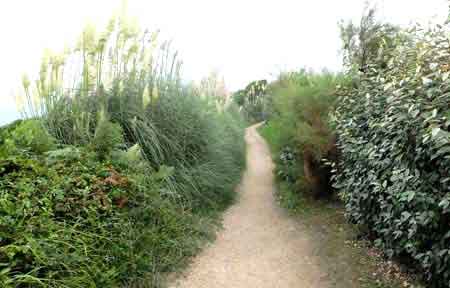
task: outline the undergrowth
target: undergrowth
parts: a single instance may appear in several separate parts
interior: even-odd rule
[[[158,44],[155,34],[143,32],[125,17],[113,18],[104,33],[97,33],[94,27],[87,26],[75,48],[62,55],[52,54],[44,56],[38,81],[32,82],[25,76],[23,82],[26,120],[0,128],[0,287],[156,287],[163,285],[164,275],[176,269],[199,249],[201,242],[210,238],[216,217],[234,200],[234,187],[240,179],[244,163],[244,122],[233,104],[225,103],[218,109],[217,99],[201,93],[196,87],[183,84],[179,76],[180,63],[174,53],[170,52],[169,43]],[[65,75],[65,65],[76,63],[82,68],[77,75]],[[65,86],[68,82],[75,83],[70,89]]]
[[[273,105],[272,114],[265,126],[263,133],[267,138],[276,154],[275,161],[279,164],[275,176],[285,181],[290,182],[298,193],[307,194],[315,198],[332,198],[333,190],[330,185],[331,169],[328,163],[336,156],[335,145],[335,137],[333,129],[328,123],[328,115],[333,109],[336,98],[336,86],[345,80],[341,76],[326,72],[320,73],[302,71],[281,74],[277,80],[270,84],[271,97]]]

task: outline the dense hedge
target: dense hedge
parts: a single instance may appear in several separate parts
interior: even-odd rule
[[[450,92],[449,65],[450,58],[449,27],[437,26],[429,29],[398,30],[395,34],[377,35],[381,40],[374,56],[366,61],[358,73],[352,73],[354,78],[353,85],[345,90],[344,96],[340,98],[335,116],[341,157],[335,168],[336,173],[335,186],[340,190],[345,202],[350,220],[366,227],[375,239],[375,244],[383,249],[390,256],[399,256],[415,263],[423,271],[432,287],[450,287],[450,140]]]

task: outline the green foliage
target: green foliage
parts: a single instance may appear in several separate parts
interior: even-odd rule
[[[304,168],[309,168],[304,164],[312,162],[318,167],[317,171],[308,171],[314,177],[323,173],[322,168],[326,166],[323,162],[324,157],[329,159],[334,137],[333,129],[328,124],[328,116],[333,107],[336,97],[336,85],[342,82],[342,77],[325,72],[319,74],[303,71],[288,73],[282,74],[276,82],[270,84],[270,90],[272,94],[273,110],[272,117],[262,132],[271,145],[276,156],[277,168],[277,175],[280,179],[292,183],[298,191],[318,196],[314,188],[316,179],[310,178]],[[318,182],[328,185],[328,179],[320,178]]]
[[[28,120],[20,123],[15,129],[11,131],[10,137],[16,146],[22,149],[26,149],[38,153],[43,153],[52,149],[55,148],[55,140],[52,138],[39,120]]]
[[[239,180],[244,163],[243,121],[233,105],[220,114],[210,103],[192,94],[174,94],[161,99],[146,112],[154,114],[145,118],[154,131],[159,131],[155,137],[160,145],[166,145],[158,158],[151,158],[153,154],[145,141],[147,130],[133,130],[129,135],[116,124],[101,119],[91,145],[68,146],[42,154],[28,148],[8,150],[2,148],[12,141],[5,139],[0,147],[0,151],[10,151],[0,163],[0,263],[3,263],[0,281],[6,287],[115,287],[119,285],[146,285],[154,288],[162,283],[162,273],[172,271],[197,251],[201,242],[209,237],[208,219],[226,207],[234,198],[234,188]],[[135,144],[126,150],[118,150],[122,134],[130,139],[137,135],[143,146]],[[16,129],[8,129],[8,136],[24,132],[19,124]]]
[[[282,117],[271,120],[261,128],[261,134],[268,142],[273,153],[276,166],[276,175],[278,179],[291,184],[295,184],[303,172],[299,155],[297,149],[295,149],[295,140],[293,136],[294,127],[291,125],[287,126],[286,124],[292,124],[295,122],[286,121],[288,118],[280,118]]]
[[[116,123],[113,123],[106,119],[101,119],[98,124],[91,144],[101,159],[106,158],[111,152],[114,149],[124,142],[123,138],[122,129],[120,125]]]
[[[380,49],[384,49],[386,51],[393,48],[400,39],[398,35],[400,28],[391,24],[378,21],[376,13],[377,13],[376,9],[367,5],[363,16],[360,21],[359,25],[355,25],[351,22],[346,23],[342,21],[339,26],[341,37],[343,44],[343,56],[345,67],[353,72],[359,71],[363,72],[367,71],[369,63],[373,65],[374,61],[385,68],[387,64],[383,58],[379,58]]]
[[[233,102],[241,108],[244,116],[250,123],[255,123],[263,121],[267,118],[267,113],[269,105],[270,106],[267,102],[269,101],[267,94],[267,90],[268,86],[267,80],[257,80],[259,81],[254,81],[248,84],[245,89],[235,92],[232,96]]]
[[[189,204],[196,211],[205,207],[216,208],[217,204],[229,204],[233,197],[232,191],[241,170],[235,167],[243,167],[242,158],[244,160],[243,121],[237,113],[233,113],[230,108],[222,113],[217,113],[214,102],[206,101],[196,95],[190,90],[182,90],[182,93],[176,93],[162,97],[148,110],[148,117],[156,130],[165,136],[159,138],[159,143],[164,148],[162,156],[164,164],[175,168],[175,173],[172,178],[176,184],[177,198],[185,204]]]
[[[319,74],[309,74],[303,71],[299,73],[289,73],[281,76],[278,83],[274,85],[274,109],[280,118],[288,117],[294,124],[289,125],[295,127],[291,134],[299,147],[299,151],[310,150],[318,161],[326,154],[329,143],[333,133],[332,129],[328,125],[328,116],[333,107],[336,97],[335,88],[339,80],[335,75],[326,72]]]
[[[375,239],[375,244],[384,250],[388,256],[399,256],[407,259],[421,269],[432,287],[450,287],[450,261],[449,196],[448,175],[450,143],[449,97],[450,86],[448,62],[450,45],[448,41],[449,27],[440,25],[429,29],[417,27],[408,31],[398,31],[396,37],[388,36],[396,45],[385,45],[384,36],[379,39],[377,56],[368,59],[366,72],[353,75],[354,85],[344,89],[335,114],[341,156],[335,167],[336,172],[335,185],[345,201],[349,219],[367,228]]]
[[[185,257],[193,255],[198,248],[199,241],[207,236],[204,218],[199,224],[199,215],[212,215],[228,205],[233,198],[233,189],[240,177],[244,157],[243,122],[234,111],[219,114],[213,110],[202,110],[191,110],[194,117],[202,111],[202,117],[192,119],[200,123],[186,134],[179,130],[181,142],[174,143],[177,148],[192,152],[179,159],[169,159],[157,169],[153,169],[151,163],[145,160],[138,143],[125,151],[113,151],[111,163],[107,153],[103,162],[87,148],[70,146],[45,153],[45,157],[35,154],[26,154],[16,151],[0,164],[0,203],[1,227],[5,228],[0,234],[0,263],[8,263],[0,279],[9,287],[24,285],[32,287],[80,287],[93,286],[112,287],[120,283],[149,283],[152,287],[160,284],[160,273],[173,270]],[[192,98],[186,105],[207,105]],[[159,110],[164,119],[174,116],[167,111]],[[188,119],[180,116],[180,124]],[[173,150],[177,158],[182,154]],[[113,160],[118,154],[121,161]]]
[[[22,123],[22,120],[18,120],[7,125],[0,127],[0,157],[4,158],[5,157],[11,153],[14,153],[17,149],[17,148],[14,142],[11,138],[11,131],[13,131],[16,127]]]
[[[52,165],[59,161],[64,162],[72,162],[79,161],[81,158],[81,154],[79,149],[71,146],[69,146],[64,148],[55,150],[49,151],[45,153],[46,158],[46,162],[48,165]]]
[[[181,84],[179,76],[179,62],[167,43],[157,45],[156,34],[141,33],[134,24],[124,17],[113,19],[103,34],[96,34],[94,27],[86,27],[75,49],[63,55],[48,54],[44,57],[36,87],[31,88],[31,82],[25,77],[23,82],[27,105],[25,112],[35,120],[27,120],[17,126],[1,129],[0,157],[0,287],[155,287],[161,284],[162,274],[171,272],[196,252],[201,241],[208,237],[210,219],[232,202],[244,163],[244,122],[234,106],[217,99],[218,95],[208,95],[208,91],[199,90]],[[83,71],[73,79],[76,87],[64,88],[64,65],[72,61],[80,63]]]
[[[191,239],[204,238],[207,234],[198,228],[196,217],[169,202],[162,199],[159,192],[164,186],[163,179],[144,172],[128,167],[119,171],[108,162],[99,162],[96,157],[83,148],[79,153],[79,158],[68,161],[62,156],[68,153],[52,153],[54,161],[50,164],[41,157],[34,155],[16,154],[0,162],[1,179],[0,184],[0,262],[3,266],[0,281],[3,287],[112,287],[121,282],[147,280],[153,286],[159,282],[156,272],[171,269],[186,255],[192,255],[197,248],[197,244]],[[145,276],[149,271],[155,271],[151,277]]]

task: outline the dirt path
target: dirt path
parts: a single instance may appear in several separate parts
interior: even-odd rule
[[[247,128],[246,136],[247,148],[247,169],[239,189],[239,202],[229,209],[224,217],[224,228],[219,234],[215,242],[196,258],[184,276],[176,281],[171,287],[213,288],[217,287],[236,288],[288,288],[292,287],[307,288],[331,287],[327,279],[327,274],[318,266],[319,260],[313,253],[314,245],[301,226],[289,217],[285,213],[276,203],[274,197],[274,187],[272,171],[273,167],[269,150],[266,144],[256,131],[257,126]]]

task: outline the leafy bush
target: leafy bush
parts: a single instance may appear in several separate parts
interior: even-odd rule
[[[48,165],[52,165],[59,161],[66,162],[72,162],[79,161],[81,158],[81,154],[80,149],[77,148],[72,146],[67,147],[46,152],[45,154],[46,158],[46,162]]]
[[[299,72],[281,74],[278,80],[270,85],[273,104],[273,115],[268,124],[263,130],[263,134],[268,140],[276,154],[277,168],[277,173],[279,177],[294,184],[298,190],[316,197],[327,196],[332,192],[329,186],[329,168],[322,159],[334,157],[334,131],[328,124],[328,113],[332,111],[336,95],[336,85],[341,81],[340,77],[326,72],[317,74],[301,71]]]
[[[10,136],[11,131],[13,131],[19,125],[24,121],[21,120],[17,120],[9,124],[2,126],[0,126],[0,145],[3,145],[6,139],[8,139]]]
[[[352,221],[366,227],[374,238],[375,244],[383,249],[388,256],[397,256],[408,259],[410,263],[422,269],[431,287],[450,287],[450,232],[449,224],[450,200],[449,179],[450,140],[449,99],[450,86],[448,26],[437,26],[429,29],[400,30],[395,34],[388,33],[385,37],[381,37],[377,54],[366,60],[366,72],[351,75],[354,79],[353,85],[345,87],[344,96],[340,97],[335,116],[339,138],[338,145],[341,151],[341,157],[337,164],[335,184],[346,203],[348,217]]]
[[[249,123],[254,123],[260,122],[268,118],[267,117],[270,112],[270,99],[267,90],[268,84],[267,80],[258,80],[250,83],[242,90],[236,91],[232,96],[234,103],[239,106],[241,110],[243,115]]]
[[[42,157],[17,154],[0,162],[1,179],[0,184],[0,262],[4,263],[0,279],[3,287],[112,287],[121,282],[130,281],[137,281],[151,271],[164,271],[173,267],[186,255],[190,255],[198,248],[192,238],[204,238],[205,234],[195,223],[195,217],[161,198],[158,191],[164,187],[164,179],[158,173],[148,174],[130,167],[119,171],[108,162],[99,162],[95,156],[82,148],[80,158],[69,162],[62,158],[49,164]],[[158,276],[155,272],[147,281],[158,283]]]
[[[111,152],[113,150],[119,145],[124,143],[122,129],[120,125],[116,123],[113,123],[106,119],[101,119],[98,124],[91,144],[101,159],[106,158]]]
[[[43,153],[50,150],[55,148],[55,139],[52,138],[44,127],[41,121],[37,120],[29,120],[25,121],[22,121],[11,133],[10,137],[16,146],[21,148],[30,150],[37,153]]]
[[[11,153],[14,153],[17,149],[14,142],[11,138],[11,131],[13,131],[21,122],[22,124],[22,120],[16,120],[14,122],[4,126],[0,127],[0,157],[4,158],[5,157]]]
[[[287,123],[285,123],[287,119],[283,117],[284,118],[278,118],[272,119],[260,129],[262,135],[267,141],[274,155],[274,159],[276,163],[276,175],[278,179],[291,184],[295,184],[302,173],[302,168],[299,161],[298,151],[295,148],[294,139],[291,138],[293,128]],[[291,123],[295,122],[288,122]]]

